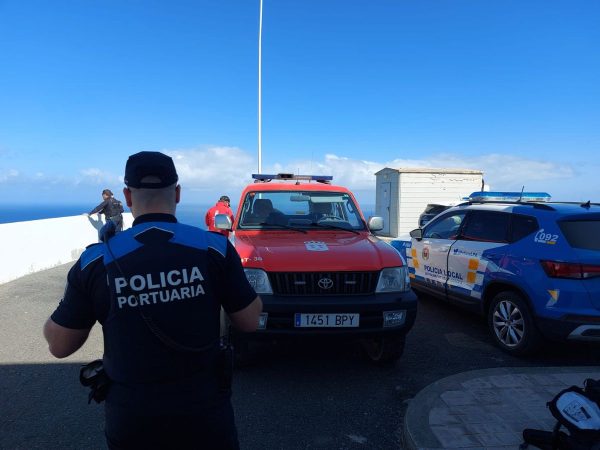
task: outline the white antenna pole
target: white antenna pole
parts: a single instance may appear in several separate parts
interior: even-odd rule
[[[262,173],[262,22],[263,0],[260,0],[259,27],[258,57],[258,174]]]

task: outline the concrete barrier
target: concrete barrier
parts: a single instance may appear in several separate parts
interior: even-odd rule
[[[0,247],[2,254],[0,261],[0,284],[13,280],[22,276],[74,261],[78,258],[87,246],[98,241],[98,231],[104,223],[103,216],[92,215],[92,216],[79,215],[67,217],[0,224]],[[124,228],[130,227],[133,221],[132,213],[123,213]]]

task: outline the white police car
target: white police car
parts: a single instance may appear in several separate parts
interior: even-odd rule
[[[485,315],[494,340],[505,351],[517,355],[529,354],[541,343],[541,338],[600,341],[600,204],[551,202],[547,193],[474,192],[466,202],[451,208],[439,215],[424,227],[411,231],[411,241],[395,240],[391,244],[407,257],[412,289],[476,310]]]

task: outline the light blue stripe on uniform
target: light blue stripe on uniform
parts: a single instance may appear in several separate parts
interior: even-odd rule
[[[211,247],[225,257],[227,246],[227,238],[223,235],[206,231],[189,225],[181,224],[176,224],[177,226],[175,237],[170,241],[178,244],[202,250],[206,250]]]
[[[80,266],[81,270],[82,270],[95,260],[104,256],[104,244],[98,244],[89,247],[83,252],[80,258]]]
[[[108,244],[103,244],[110,247],[110,251],[107,249],[104,261],[106,265],[110,263],[115,259],[119,259],[124,256],[140,248],[143,244],[135,240],[132,233],[130,232],[133,228],[122,232],[110,239]]]

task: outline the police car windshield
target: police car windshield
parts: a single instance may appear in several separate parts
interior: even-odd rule
[[[248,192],[243,202],[239,227],[245,229],[273,229],[278,227],[296,229],[318,228],[341,229],[350,231],[365,230],[365,225],[358,209],[351,196],[347,193],[340,192],[286,191],[268,191],[258,192]]]

